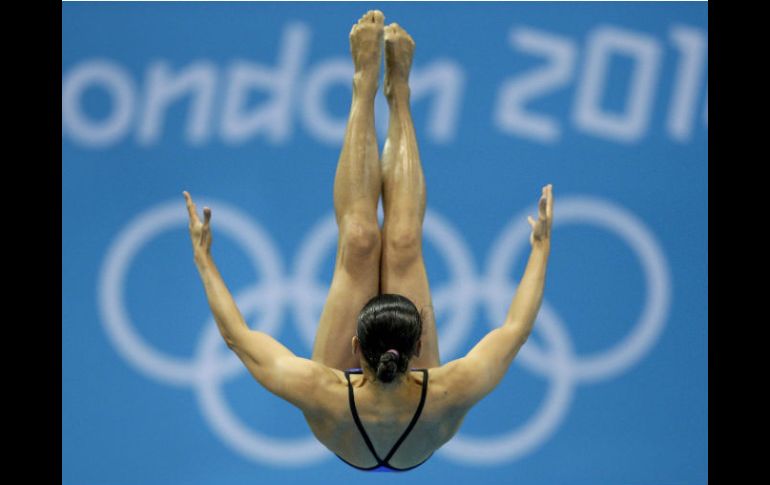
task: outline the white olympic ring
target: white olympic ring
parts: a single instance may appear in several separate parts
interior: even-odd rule
[[[486,464],[510,461],[532,452],[551,436],[565,416],[577,384],[613,378],[638,362],[649,351],[662,332],[669,311],[671,287],[667,261],[650,231],[635,216],[607,201],[586,197],[561,197],[556,208],[555,225],[586,222],[615,232],[635,251],[644,270],[647,293],[644,311],[629,335],[621,343],[597,356],[580,357],[575,354],[565,325],[544,299],[535,328],[549,345],[546,353],[531,341],[523,346],[516,361],[552,382],[541,407],[526,425],[500,436],[477,438],[459,433],[439,451],[444,456],[467,464]],[[233,414],[222,394],[222,383],[244,369],[233,353],[228,353],[211,316],[204,326],[193,359],[183,360],[165,355],[144,342],[131,323],[124,302],[124,279],[132,260],[146,243],[161,232],[188,226],[187,214],[183,202],[173,201],[153,207],[133,220],[120,232],[108,250],[99,276],[98,297],[101,322],[117,353],[146,376],[176,386],[191,386],[197,393],[198,403],[208,424],[229,447],[249,459],[281,466],[295,466],[316,462],[328,456],[328,451],[311,436],[303,439],[278,439],[253,432]],[[234,295],[244,318],[258,313],[262,318],[249,326],[275,336],[279,330],[283,305],[291,302],[300,337],[311,348],[328,288],[315,280],[322,262],[336,248],[337,228],[333,214],[313,226],[298,253],[292,279],[285,279],[278,252],[265,231],[238,209],[219,201],[200,199],[197,203],[216,208],[216,232],[231,237],[244,251],[261,281]],[[470,252],[450,223],[434,212],[427,209],[423,227],[425,240],[433,244],[447,263],[451,284],[432,288],[436,319],[446,323],[438,328],[442,362],[454,357],[470,331],[476,301],[484,303],[490,323],[502,322],[516,286],[506,273],[528,245],[530,229],[525,216],[537,212],[534,206],[513,218],[491,249],[485,279],[478,279]],[[453,317],[438,319],[450,310]]]

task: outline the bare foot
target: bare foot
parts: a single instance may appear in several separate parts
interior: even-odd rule
[[[376,92],[377,84],[379,78],[380,62],[380,56],[383,36],[384,16],[380,10],[372,10],[364,14],[361,18],[352,28],[350,34],[350,47],[355,69],[354,83],[360,88],[370,91]]]
[[[394,96],[403,94],[408,95],[409,91],[408,83],[409,73],[411,68],[415,43],[409,34],[396,23],[392,23],[384,28],[385,54],[385,63],[386,67],[384,83],[384,93],[389,100]]]

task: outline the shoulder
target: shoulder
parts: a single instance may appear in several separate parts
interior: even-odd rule
[[[472,363],[463,358],[458,358],[439,367],[430,369],[430,381],[431,394],[441,408],[450,413],[464,414],[475,402],[471,397],[472,391],[478,381],[478,373],[474,371]]]
[[[295,365],[301,366],[302,381],[308,384],[306,389],[312,389],[316,392],[321,393],[336,393],[347,385],[347,380],[344,372],[309,359],[299,358]]]
[[[327,415],[340,392],[346,384],[344,373],[312,360],[291,355],[277,359],[272,372],[278,377],[267,388],[296,406],[306,414],[319,415]]]

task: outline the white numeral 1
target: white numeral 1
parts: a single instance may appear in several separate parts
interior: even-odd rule
[[[707,51],[707,41],[701,30],[683,26],[675,26],[671,32],[671,38],[680,55],[667,122],[668,133],[676,140],[680,142],[687,142],[691,137],[696,116],[696,103],[701,82],[701,74],[704,69]]]

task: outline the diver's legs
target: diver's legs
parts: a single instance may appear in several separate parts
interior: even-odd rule
[[[374,121],[374,101],[378,83],[384,17],[380,11],[369,11],[353,27],[350,34],[351,52],[355,67],[352,102],[342,150],[339,158],[334,185],[334,205],[339,234],[334,273],[325,305],[322,312],[311,359],[340,370],[360,366],[357,358],[352,354],[351,339],[355,335],[357,316],[367,301],[378,294],[381,245],[380,233],[377,217],[377,206],[382,183]]]
[[[384,219],[382,235],[381,292],[400,294],[410,299],[421,313],[423,322],[421,354],[410,361],[410,366],[430,368],[440,366],[437,333],[428,280],[422,253],[422,227],[426,204],[426,188],[410,111],[410,93],[408,79],[415,43],[405,30],[394,23],[385,28],[385,62],[386,68],[384,89],[390,109],[389,127],[382,158],[383,197]]]

